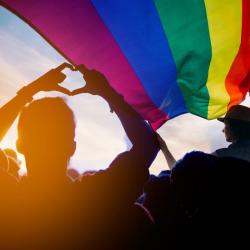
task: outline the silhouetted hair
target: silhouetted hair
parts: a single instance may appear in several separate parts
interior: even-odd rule
[[[198,151],[192,151],[194,152],[187,153],[182,159],[178,161],[173,169],[171,174],[171,178],[174,183],[181,183],[183,184],[187,182],[193,183],[197,181],[201,180],[201,178],[208,170],[215,161],[217,158],[213,155]]]
[[[189,203],[189,206],[195,204],[199,201],[201,192],[206,181],[206,177],[207,173],[211,167],[217,159],[215,156],[201,152],[194,151],[185,155],[182,159],[177,162],[171,173],[171,181],[174,188],[178,195],[180,195],[182,199]]]
[[[73,140],[75,136],[75,124],[74,115],[72,111],[63,99],[58,97],[52,98],[47,97],[34,101],[24,108],[21,113],[19,119],[18,126],[19,140],[27,140],[33,144],[31,145],[36,145],[41,148],[52,147],[60,148],[67,147],[67,144]]]
[[[238,139],[250,139],[250,123],[234,119],[226,119],[226,123],[227,123],[230,129],[233,133]]]

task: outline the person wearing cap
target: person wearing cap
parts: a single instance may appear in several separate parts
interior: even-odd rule
[[[240,105],[236,105],[231,108],[226,114],[224,118],[219,118],[217,119],[225,124],[223,131],[225,135],[226,141],[231,143],[227,148],[223,148],[219,149],[212,153],[212,154],[216,156],[221,157],[229,156],[245,160],[249,162],[250,160],[250,108]]]

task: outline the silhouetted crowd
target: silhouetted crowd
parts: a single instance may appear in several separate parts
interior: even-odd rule
[[[16,148],[18,152],[24,155],[28,174],[21,177],[18,173],[21,163],[15,151],[9,148],[0,150],[0,193],[1,197],[0,220],[0,249],[113,249],[117,250],[124,249],[249,249],[250,205],[249,201],[250,183],[250,109],[240,105],[232,107],[221,121],[226,125],[224,130],[227,141],[232,143],[228,148],[220,149],[211,154],[196,151],[188,153],[181,159],[176,161],[163,140],[137,112],[127,104],[126,100],[110,86],[107,79],[99,71],[87,69],[83,64],[75,67],[64,63],[18,91],[17,95],[0,109],[0,140],[2,140],[17,117],[18,117]],[[41,91],[59,91],[73,98],[75,95],[87,93],[100,96],[109,104],[111,111],[117,115],[132,145],[131,149],[120,154],[113,160],[107,169],[98,171],[89,171],[80,175],[76,170],[68,168],[68,163],[76,148],[75,135],[75,116],[64,99],[58,97],[33,100],[34,95]],[[66,67],[81,72],[86,82],[84,87],[71,91],[60,85],[66,77],[61,71]],[[149,174],[149,169],[159,150],[163,152],[171,170],[162,171],[158,176]]]

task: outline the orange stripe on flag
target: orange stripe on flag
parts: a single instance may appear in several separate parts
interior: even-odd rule
[[[230,102],[228,106],[228,109],[233,106],[241,102],[250,88],[250,0],[243,0],[242,5],[242,28],[241,43],[240,48],[236,57],[234,61],[226,78],[226,88],[230,96]]]

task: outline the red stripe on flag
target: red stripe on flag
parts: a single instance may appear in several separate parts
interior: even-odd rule
[[[241,44],[237,55],[234,61],[226,78],[226,88],[230,96],[230,102],[228,106],[228,109],[233,106],[241,102],[250,88],[250,79],[249,75],[250,71],[250,0],[242,0],[242,27]]]

